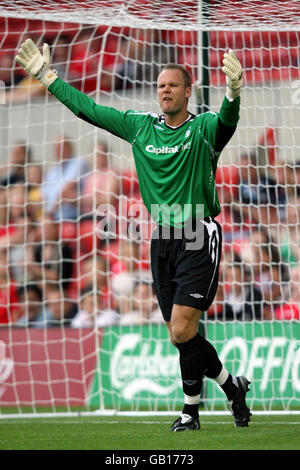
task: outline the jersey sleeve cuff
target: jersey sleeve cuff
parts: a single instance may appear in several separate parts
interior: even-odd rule
[[[222,104],[219,116],[220,116],[220,119],[225,126],[232,127],[236,127],[240,117],[239,115],[240,105],[240,96],[231,101],[225,96]]]

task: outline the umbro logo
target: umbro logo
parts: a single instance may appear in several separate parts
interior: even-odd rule
[[[189,295],[195,298],[203,298],[204,296],[198,293],[193,293],[189,294]]]

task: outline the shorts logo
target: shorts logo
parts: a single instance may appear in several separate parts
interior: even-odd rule
[[[191,296],[195,298],[203,298],[204,296],[198,293],[191,293],[193,294],[188,294]]]

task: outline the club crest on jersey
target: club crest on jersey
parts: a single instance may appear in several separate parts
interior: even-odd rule
[[[189,127],[185,134],[185,138],[188,138],[190,136],[191,132],[191,128]]]

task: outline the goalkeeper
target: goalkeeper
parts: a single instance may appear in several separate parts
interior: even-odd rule
[[[214,299],[218,283],[218,275],[221,252],[221,227],[213,218],[221,211],[215,184],[215,174],[220,153],[232,136],[239,120],[240,90],[242,83],[242,69],[239,61],[233,51],[224,54],[222,69],[226,77],[226,93],[219,113],[206,112],[195,116],[188,111],[188,101],[192,92],[191,75],[181,66],[172,63],[163,68],[157,79],[158,99],[162,111],[161,115],[130,110],[123,112],[96,104],[94,100],[63,81],[51,67],[49,46],[44,43],[42,55],[31,39],[27,39],[21,46],[16,59],[29,75],[40,81],[52,94],[78,117],[123,139],[131,144],[136,167],[141,195],[148,210],[157,224],[151,243],[151,266],[156,295],[173,344],[178,348],[184,396],[184,406],[181,414],[171,427],[171,431],[195,430],[200,428],[198,411],[203,375],[215,380],[226,394],[235,424],[240,427],[248,426],[251,414],[245,401],[249,383],[246,377],[233,377],[220,361],[214,347],[197,332],[202,311],[206,311]],[[184,229],[191,221],[192,231],[196,228],[196,242],[202,241],[196,249]]]

